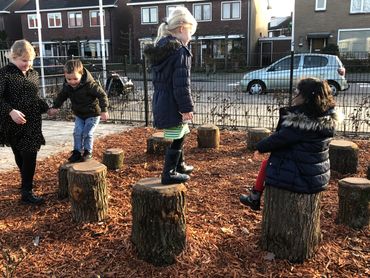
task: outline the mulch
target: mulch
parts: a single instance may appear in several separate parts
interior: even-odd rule
[[[5,277],[70,277],[369,277],[370,246],[368,229],[355,230],[336,223],[338,204],[337,183],[343,176],[333,172],[329,189],[324,193],[321,205],[321,226],[323,239],[314,257],[301,264],[293,264],[284,260],[274,259],[268,252],[261,250],[258,242],[261,234],[261,212],[254,212],[240,205],[238,196],[252,186],[258,172],[259,162],[253,160],[253,153],[246,148],[245,131],[221,131],[221,149],[198,149],[195,129],[191,132],[186,145],[186,158],[196,169],[187,185],[187,242],[185,250],[179,255],[175,264],[165,267],[156,267],[137,258],[135,249],[130,239],[131,231],[131,188],[141,178],[160,176],[164,156],[146,155],[146,139],[153,133],[154,129],[141,127],[95,141],[94,159],[101,161],[103,150],[114,147],[122,148],[125,153],[123,169],[108,172],[109,190],[109,219],[103,223],[79,224],[72,222],[70,206],[67,200],[59,200],[57,196],[58,180],[57,175],[59,166],[67,159],[69,153],[65,152],[45,159],[38,163],[35,179],[35,192],[46,197],[46,204],[37,208],[19,203],[19,175],[16,170],[0,173],[0,267]],[[360,146],[358,177],[366,177],[367,166],[370,160],[368,140],[353,140]]]

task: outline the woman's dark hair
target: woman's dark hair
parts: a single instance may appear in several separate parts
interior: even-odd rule
[[[316,78],[304,78],[298,83],[297,87],[299,94],[303,97],[304,101],[302,108],[304,113],[311,117],[316,117],[320,116],[324,113],[330,109],[335,107],[335,103],[330,86],[328,85],[327,81],[322,81]]]

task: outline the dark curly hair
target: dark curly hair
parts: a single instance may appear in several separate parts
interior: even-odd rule
[[[322,115],[327,111],[335,107],[335,101],[333,97],[331,89],[327,81],[323,81],[319,79],[315,78],[305,78],[300,80],[297,86],[298,93],[303,97],[304,101],[302,105],[303,112],[307,115],[311,117],[318,117]]]

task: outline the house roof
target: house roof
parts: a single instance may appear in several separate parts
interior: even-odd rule
[[[99,0],[75,0],[71,1],[63,0],[39,0],[40,11],[73,10],[78,9],[84,9],[99,8]],[[35,0],[31,0],[18,11],[15,13],[27,13],[36,11],[36,7]],[[116,7],[117,0],[103,0],[103,8],[112,7]]]
[[[0,13],[9,13],[9,7],[17,0],[0,0]]]
[[[182,4],[188,2],[209,2],[209,0],[130,0],[128,4],[127,4],[128,6],[145,5],[152,4],[156,5],[161,4]]]
[[[274,30],[288,27],[292,19],[291,20],[291,16],[288,16],[284,17],[277,17],[271,18],[271,20],[268,25],[268,29],[270,30]]]

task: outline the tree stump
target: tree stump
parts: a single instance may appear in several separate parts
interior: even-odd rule
[[[124,154],[122,149],[118,148],[108,148],[110,149],[106,149],[103,154],[103,164],[106,165],[109,170],[115,170],[121,168],[123,164]]]
[[[351,141],[341,140],[334,140],[330,143],[329,147],[330,169],[338,172],[342,174],[353,174],[357,172],[358,162],[358,153],[359,149],[357,145]]]
[[[295,193],[269,186],[266,186],[265,192],[262,225],[262,231],[261,244],[263,249],[275,254],[276,258],[286,259],[292,262],[303,262],[304,260],[313,256],[317,246],[321,240],[320,219],[320,207],[321,193],[313,194],[303,194]]]
[[[368,227],[370,218],[369,219],[370,211],[370,180],[362,178],[349,177],[339,180],[338,184],[339,184],[338,194],[339,198],[338,223],[341,223],[355,229],[360,229],[364,227]]]
[[[152,154],[156,154],[161,155],[165,154],[166,149],[170,146],[173,141],[174,140],[164,138],[164,132],[160,131],[162,132],[157,132],[151,135],[151,137],[147,139],[147,153]]]
[[[68,197],[68,180],[67,175],[69,168],[74,164],[72,163],[68,163],[68,162],[63,164],[59,167],[58,174],[58,186],[59,184],[58,191],[58,198],[60,199],[64,199]]]
[[[216,125],[210,124],[205,124],[197,128],[197,136],[198,148],[214,148],[218,149],[219,148],[220,140],[220,134],[219,129]]]
[[[107,167],[93,159],[85,162],[73,164],[70,168],[67,175],[68,177],[69,193],[71,204],[72,218],[77,222],[98,222],[106,219],[108,212],[108,197],[106,179]]]
[[[367,179],[369,179],[370,181],[370,164],[368,164],[367,169]]]
[[[186,204],[186,200],[185,196],[186,188],[183,184],[162,185],[159,178],[146,178],[139,181],[133,186],[132,197],[132,241],[135,245],[140,258],[156,266],[162,266],[172,264],[176,261],[176,256],[182,252],[186,243],[186,221],[185,216]]]
[[[256,150],[256,146],[258,142],[267,137],[271,134],[271,131],[269,129],[265,128],[251,128],[248,130],[247,137],[247,148],[250,150]]]

